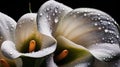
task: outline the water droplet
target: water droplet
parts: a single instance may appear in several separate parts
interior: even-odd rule
[[[102,38],[102,40],[105,40],[105,38]]]
[[[102,14],[97,14],[99,16]]]
[[[103,60],[106,60],[106,58],[103,58]]]
[[[30,18],[31,21],[35,20],[33,19],[35,18]]]
[[[10,56],[11,55],[14,53],[10,52]]]
[[[97,28],[100,30],[103,28],[99,27]]]
[[[113,39],[112,41],[111,39],[111,43],[114,43]]]
[[[119,35],[115,36],[118,38],[119,38]]]
[[[11,49],[9,54],[12,55],[13,53]]]
[[[99,16],[98,20],[102,19],[100,18]]]
[[[108,31],[108,29],[103,30],[107,33]]]
[[[42,13],[38,14],[41,16],[44,14]]]
[[[58,13],[58,11],[59,10],[55,9],[55,13]]]
[[[46,15],[47,19],[49,18],[48,14],[47,17]]]
[[[81,12],[76,12],[78,14]]]
[[[63,11],[66,9],[62,8]]]
[[[54,16],[55,16],[55,13],[51,14]]]
[[[93,24],[96,26],[99,24],[95,23]]]
[[[49,11],[50,9],[51,8],[46,8],[46,11]]]
[[[100,20],[100,22],[103,22],[103,20]]]
[[[108,20],[109,20],[109,18],[105,18]]]
[[[108,24],[111,24],[109,21]]]
[[[57,16],[54,21],[56,23],[59,21]]]
[[[86,12],[85,14],[84,12],[84,16],[87,16]]]

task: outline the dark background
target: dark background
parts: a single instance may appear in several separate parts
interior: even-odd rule
[[[0,12],[2,12],[10,16],[17,21],[22,15],[29,12],[29,1],[31,4],[32,9],[31,7],[32,12],[37,12],[40,7],[43,3],[47,1],[48,0],[0,0],[1,1],[0,4]],[[118,12],[119,8],[117,8],[119,3],[119,2],[116,1],[118,0],[55,0],[62,3],[68,6],[74,8],[72,9],[84,7],[95,8],[103,11],[109,14],[110,15],[119,23],[119,20],[120,16]]]

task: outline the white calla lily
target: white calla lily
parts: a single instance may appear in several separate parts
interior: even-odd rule
[[[45,2],[39,9],[37,14],[31,13],[26,14],[22,16],[19,20],[15,29],[15,31],[12,36],[16,36],[11,40],[5,40],[2,44],[1,49],[3,53],[6,57],[14,59],[20,57],[22,58],[23,63],[23,67],[26,67],[28,63],[32,63],[28,65],[30,66],[29,67],[56,67],[88,67],[93,65],[98,67],[99,64],[93,64],[95,63],[94,59],[105,67],[108,61],[109,62],[113,61],[113,66],[114,64],[114,59],[118,58],[120,54],[119,42],[120,40],[119,36],[120,36],[119,30],[119,26],[118,25],[113,18],[106,13],[102,11],[96,9],[90,8],[83,8],[73,9],[60,3],[53,0],[52,0]],[[1,25],[1,29],[5,29]],[[11,35],[12,34],[8,35],[11,36]]]
[[[6,40],[14,41],[14,34],[16,26],[16,21],[15,21],[10,17],[6,15],[5,14],[0,12],[0,48],[1,48],[1,44]],[[8,66],[7,67],[9,66],[16,67],[16,63],[15,60],[11,60],[7,58],[3,55],[2,50],[1,52],[2,49],[0,49],[0,67]]]
[[[7,40],[2,43],[1,49],[4,55],[9,58],[13,59],[21,57],[22,58],[24,58],[23,61],[25,58],[23,57],[39,58],[41,58],[54,52],[56,48],[56,43],[55,39],[49,36],[42,34],[37,31],[36,18],[37,15],[34,13],[28,13],[24,15],[19,19],[14,33],[15,33],[14,37],[15,35],[14,41]],[[23,63],[23,67],[25,66]]]
[[[39,9],[38,14],[38,23],[39,31],[44,34],[51,36],[51,32],[53,37],[54,36],[56,39],[58,43],[58,46],[56,51],[55,52],[55,56],[61,52],[63,50],[69,49],[68,50],[68,51],[73,50],[72,48],[70,49],[67,48],[73,47],[80,48],[77,50],[80,50],[82,49],[79,45],[85,48],[82,52],[87,56],[89,56],[89,58],[92,56],[93,56],[97,59],[101,61],[108,61],[113,59],[115,57],[111,54],[113,54],[116,56],[118,56],[120,52],[119,47],[119,35],[118,24],[107,14],[106,13],[96,9],[88,8],[82,8],[73,10],[69,10],[69,8],[66,8],[65,13],[61,14],[60,14],[60,18],[57,18],[58,22],[57,23],[55,22],[56,18],[56,16],[58,13],[63,5],[57,6],[57,5],[61,4],[54,1],[48,1]],[[66,58],[65,58],[61,61],[59,61],[59,63],[57,63],[58,66],[62,66],[62,67],[67,66],[81,66],[83,65],[87,67],[89,64],[87,65],[86,63],[88,63],[88,59],[85,64],[84,62],[82,65],[82,60],[75,59],[76,61],[74,62],[70,61],[70,60],[66,62],[66,61],[69,56],[73,57],[71,59],[74,57],[75,58],[76,55],[68,55],[71,53],[69,53]],[[51,59],[55,61],[55,64],[56,62],[55,57]],[[83,58],[86,56],[82,56],[78,58]],[[97,51],[97,47],[102,47],[100,48]],[[57,11],[56,12],[56,7],[59,10]],[[66,41],[66,39],[70,40],[71,41]],[[74,45],[72,42],[76,44],[77,46]],[[76,54],[78,55],[82,55],[81,52],[80,54]],[[66,44],[70,42],[70,44],[68,45]],[[113,47],[112,47],[113,45],[117,45]],[[73,45],[71,46],[70,45],[71,43]],[[76,62],[80,62],[77,64],[76,63]],[[110,25],[110,27],[107,26]],[[67,45],[66,47],[64,46]],[[110,45],[109,47],[107,46]],[[105,48],[107,47],[108,49]],[[62,14],[62,18],[61,16]],[[112,39],[111,37],[112,35]],[[74,52],[76,52],[75,50]],[[74,54],[73,52],[72,54]],[[82,59],[84,60],[86,59]],[[63,61],[63,65],[62,64]],[[60,65],[58,64],[60,63]],[[54,65],[56,66],[56,64]],[[48,66],[50,67],[50,65]],[[54,17],[55,16],[55,19]],[[67,42],[64,42],[65,41]],[[117,49],[114,49],[115,48]],[[98,51],[99,50],[101,51]],[[87,52],[84,52],[85,51]],[[86,53],[88,54],[85,54]],[[105,58],[107,59],[104,59]],[[68,63],[69,62],[71,63]]]

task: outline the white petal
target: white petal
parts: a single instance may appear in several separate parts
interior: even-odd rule
[[[1,51],[1,47],[2,43],[6,40],[10,40],[13,41],[14,39],[14,33],[16,26],[16,21],[12,19],[12,18],[5,14],[0,12],[0,60],[1,58],[5,60],[9,63],[10,63],[11,66],[11,63],[14,64],[14,60],[11,60],[5,57]],[[0,65],[1,67],[1,62]]]
[[[0,12],[0,46],[1,44],[4,40],[13,40],[14,38],[14,31],[16,27],[16,22],[10,17],[5,14],[4,14]]]
[[[80,9],[76,9],[68,13],[59,23],[57,27],[57,29],[55,33],[55,36],[57,36],[61,35],[76,43],[81,45],[87,48],[93,44],[100,43],[109,43],[114,44],[112,43],[118,44],[119,42],[119,30],[118,25],[114,20],[113,18],[112,18],[107,14],[101,11],[96,9],[86,8],[78,8]]]
[[[56,47],[56,43],[54,43],[50,46],[46,48],[40,50],[36,52],[28,53],[21,53],[16,50],[15,45],[12,41],[4,41],[1,47],[1,49],[3,53],[6,57],[10,58],[14,59],[12,58],[17,58],[21,56],[24,56],[38,58],[43,57],[50,54],[54,52]]]
[[[87,66],[86,65],[90,60],[91,62],[92,55],[89,51],[89,50],[84,47],[73,42],[62,36],[60,36],[56,38],[58,43],[58,50],[57,48],[55,53],[59,52],[65,49],[68,50],[69,53],[68,53],[67,57],[62,60],[56,64],[59,64],[60,62],[60,66],[65,67],[72,67],[76,66],[77,67],[83,65]]]
[[[24,43],[26,39],[27,41],[30,37],[34,36],[34,37],[38,35],[37,29],[36,18],[37,14],[33,13],[28,13],[24,15],[18,20],[15,33],[16,38],[15,36],[15,42],[17,50],[20,51],[21,49],[22,46],[23,48],[23,43]],[[40,38],[39,36],[38,38]]]
[[[105,61],[110,61],[114,59],[116,56],[116,58],[119,57],[120,53],[120,49],[118,44],[102,43],[100,43],[95,45],[94,45],[89,48],[90,51],[92,55],[98,59],[98,60]]]
[[[52,32],[54,32],[56,25],[59,21],[60,20],[69,12],[72,10],[71,8],[66,6],[61,3],[51,0],[49,1],[48,1],[41,6],[38,12],[37,19],[38,28],[41,33],[51,36]]]
[[[2,44],[1,49],[4,55],[7,57],[13,59],[11,58],[16,58],[20,56],[21,54],[16,50],[15,45],[12,41],[4,41]]]

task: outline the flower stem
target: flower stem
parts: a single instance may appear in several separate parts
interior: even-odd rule
[[[42,67],[46,64],[44,64],[45,62],[45,58],[34,58],[26,57],[22,57],[23,64],[22,67]]]
[[[29,12],[32,13],[31,7],[31,3],[29,1]]]

